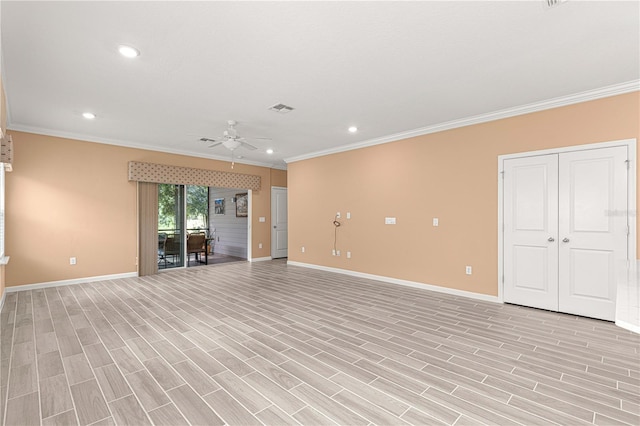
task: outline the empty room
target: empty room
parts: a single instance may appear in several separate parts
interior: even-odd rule
[[[512,1],[0,1],[0,425],[640,425],[640,294],[637,201],[640,124],[640,1],[523,0]]]

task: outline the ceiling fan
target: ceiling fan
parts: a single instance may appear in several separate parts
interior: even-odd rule
[[[228,129],[224,131],[222,137],[212,138],[208,138],[204,137],[200,138],[200,141],[207,142],[214,142],[208,147],[211,148],[222,145],[232,152],[232,162],[231,167],[234,168],[234,152],[237,148],[242,147],[251,150],[255,150],[258,148],[246,142],[246,139],[265,140],[271,140],[270,138],[252,137],[246,138],[239,136],[235,127],[238,123],[234,120],[227,120]]]
[[[215,147],[221,145],[232,151],[240,147],[243,147],[250,150],[256,150],[256,147],[246,142],[246,139],[265,140],[271,140],[270,138],[252,137],[247,138],[239,136],[235,127],[238,123],[234,120],[227,120],[228,128],[223,133],[223,137],[211,138],[203,137],[199,139],[204,142],[213,142],[213,144],[209,145],[209,148]]]

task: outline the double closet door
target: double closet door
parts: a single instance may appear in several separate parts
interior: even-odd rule
[[[628,229],[627,206],[627,147],[621,146],[510,159],[504,160],[503,212],[504,224],[504,298],[506,302],[608,320],[615,320],[617,276],[626,270]]]

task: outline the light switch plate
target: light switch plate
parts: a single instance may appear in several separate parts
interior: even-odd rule
[[[264,217],[259,217],[259,222],[266,222],[266,218]]]
[[[433,218],[433,226],[435,227],[439,226],[439,219],[437,218]]]
[[[385,217],[385,224],[390,225],[395,225],[396,223],[396,218],[394,217]]]

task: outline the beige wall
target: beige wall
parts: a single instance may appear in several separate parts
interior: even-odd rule
[[[490,295],[498,295],[497,275],[498,155],[640,137],[640,92],[627,94],[457,129],[288,164],[289,192],[289,260],[361,272]],[[334,239],[333,217],[338,210],[343,214],[342,225],[338,230],[337,246],[343,252],[341,257],[331,256]],[[384,216],[397,217],[397,226],[384,225]],[[473,275],[465,275],[465,265],[473,265]],[[433,217],[439,217],[440,227],[432,227]],[[347,210],[353,217],[349,220],[343,218]],[[352,252],[351,260],[345,257],[347,249]]]
[[[1,75],[0,77],[0,126],[4,132],[6,129],[6,123],[7,119],[6,106],[6,99],[3,85]],[[5,283],[5,266],[0,264],[0,301],[4,295]]]
[[[14,143],[14,156],[13,171],[6,178],[7,219],[6,252],[12,258],[6,269],[6,286],[12,286],[132,272],[136,272],[137,240],[136,183],[127,181],[128,161],[139,161],[216,170],[231,171],[227,162],[87,142],[11,131]],[[260,216],[270,217],[271,169],[236,163],[233,172],[260,175],[262,180],[262,190],[252,192],[252,255],[257,258],[269,256],[270,239],[269,220],[263,223],[257,221]],[[68,265],[70,256],[77,256],[77,266]],[[258,248],[258,242],[263,242],[263,249]]]
[[[287,170],[271,169],[271,186],[286,187],[287,187]]]

